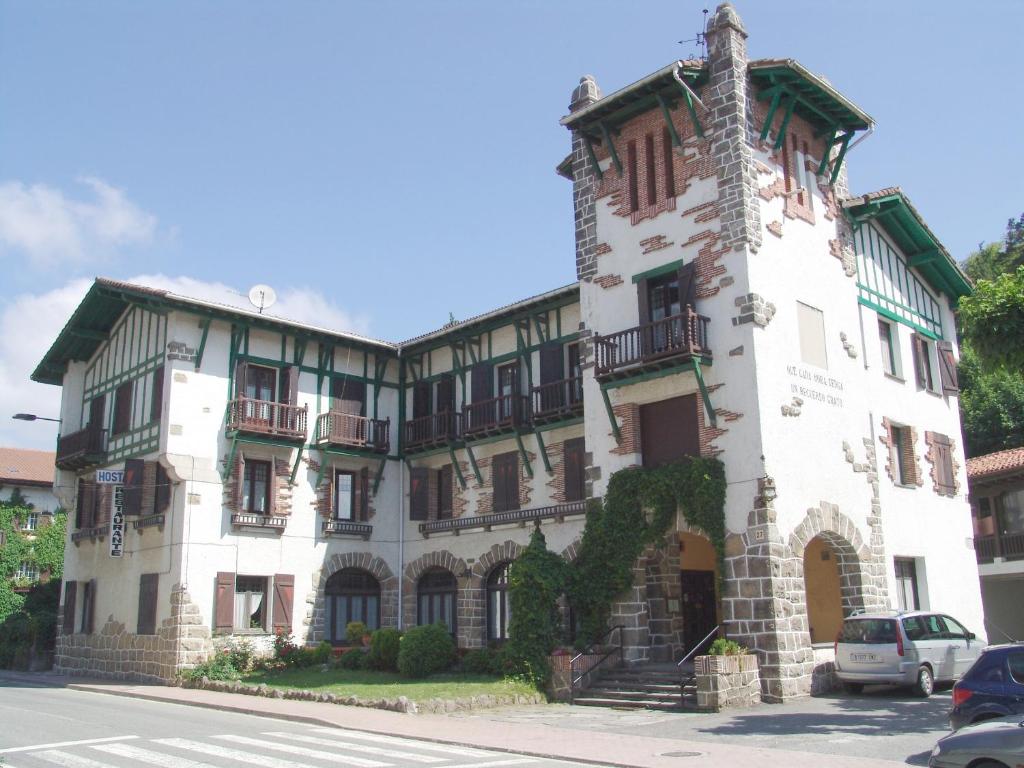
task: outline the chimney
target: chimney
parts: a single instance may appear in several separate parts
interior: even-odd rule
[[[592,165],[584,140],[579,131],[572,131],[572,173],[575,229],[577,279],[590,279],[596,274],[597,268],[595,251],[597,243],[596,218],[596,196],[598,181],[596,170]],[[603,94],[592,75],[584,75],[572,92],[569,108],[572,113],[600,100]]]
[[[752,128],[748,124],[752,117],[747,90],[748,85],[746,40],[747,34],[739,16],[729,2],[718,6],[707,30],[709,82],[704,91],[709,96],[705,99],[710,115],[709,133],[718,173],[719,205],[724,241],[736,251],[748,247],[752,253],[757,251],[761,243],[760,207],[757,198],[757,183],[750,138]]]

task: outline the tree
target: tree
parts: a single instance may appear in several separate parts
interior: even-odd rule
[[[984,371],[978,361],[977,356],[968,344],[961,347],[961,355],[959,367],[961,392],[960,405],[966,453],[970,457],[1024,445],[1024,372],[1003,369],[988,372]]]
[[[1001,368],[1011,371],[1024,370],[1024,294],[1024,266],[1019,266],[1013,273],[1005,273],[992,280],[983,279],[978,282],[973,295],[961,299],[959,309],[964,339],[973,347],[983,368],[990,371]]]

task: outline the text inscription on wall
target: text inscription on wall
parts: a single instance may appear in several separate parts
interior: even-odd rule
[[[834,407],[843,407],[843,382],[820,371],[800,365],[787,365],[787,374],[797,380],[790,383],[792,394],[806,401],[814,401],[821,402]]]

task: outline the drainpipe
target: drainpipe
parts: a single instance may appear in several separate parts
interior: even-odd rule
[[[398,573],[396,574],[398,583],[398,627],[400,631],[404,629],[403,622],[404,611],[403,606],[403,583],[404,561],[404,514],[405,462],[399,459],[399,468],[398,543]]]

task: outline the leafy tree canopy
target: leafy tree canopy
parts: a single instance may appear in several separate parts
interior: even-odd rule
[[[1001,274],[993,280],[979,280],[972,295],[963,298],[960,303],[960,317],[965,340],[973,347],[983,368],[987,370],[1005,369],[1016,372],[1024,369],[1024,266],[1019,266],[1014,272]]]

